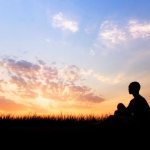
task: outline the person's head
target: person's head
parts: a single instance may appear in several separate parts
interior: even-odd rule
[[[139,93],[139,91],[141,87],[139,83],[135,81],[133,83],[132,81],[129,85],[129,94],[135,94]]]

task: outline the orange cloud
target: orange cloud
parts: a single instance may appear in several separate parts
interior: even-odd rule
[[[47,98],[51,100],[64,101],[77,101],[93,103],[99,103],[104,101],[104,99],[99,96],[95,95],[94,90],[93,91],[90,87],[83,85],[81,87],[80,82],[84,75],[82,74],[83,70],[84,69],[80,69],[74,65],[67,66],[62,68],[60,68],[55,65],[50,66],[42,60],[38,60],[36,65],[34,64],[25,60],[19,60],[19,61],[12,59],[6,58],[1,61],[0,62],[0,67],[5,69],[6,70],[9,77],[7,80],[7,85],[13,85],[14,89],[9,89],[9,93],[20,97],[24,99],[35,99],[39,97],[40,96],[44,98]],[[0,89],[2,93],[3,91],[3,87],[1,85]],[[90,76],[92,74],[91,70],[90,72]],[[6,81],[0,81],[4,83]]]

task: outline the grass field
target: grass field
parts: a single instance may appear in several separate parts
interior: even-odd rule
[[[0,126],[45,126],[43,127],[49,126],[47,127],[54,126],[56,127],[61,126],[80,126],[87,125],[91,123],[95,123],[100,122],[104,120],[109,116],[107,115],[96,116],[92,115],[62,115],[64,114],[56,115],[38,115],[34,114],[30,115],[16,116],[9,114],[1,114],[0,117]]]
[[[98,116],[90,115],[84,116],[80,115],[76,116],[70,115],[52,115],[42,116],[34,115],[14,116],[10,114],[6,115],[7,114],[0,114],[0,126],[1,144],[8,143],[12,143],[11,147],[18,147],[19,149],[26,148],[27,149],[36,149],[40,147],[43,149],[52,149],[52,147],[55,149],[66,148],[73,149],[76,147],[81,148],[81,146],[85,148],[91,147],[92,149],[98,147],[105,147],[105,149],[109,147],[117,146],[117,143],[123,144],[124,146],[130,144],[134,145],[134,139],[136,145],[140,143],[143,139],[145,141],[150,138],[144,138],[150,135],[149,126],[141,128],[139,127],[119,126],[121,125],[113,124],[105,125],[101,124],[109,115]],[[6,148],[10,146],[9,144],[5,144],[5,150]],[[101,123],[97,125],[96,123]],[[20,144],[22,146],[19,148]]]

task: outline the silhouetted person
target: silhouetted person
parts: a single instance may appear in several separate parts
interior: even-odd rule
[[[131,116],[139,123],[143,124],[148,122],[150,118],[150,109],[148,104],[144,97],[142,97],[139,93],[141,87],[139,83],[137,82],[134,82],[130,83],[128,88],[129,92],[129,94],[132,94],[134,98],[132,99],[127,107],[127,108],[121,103],[117,105],[119,105],[117,110],[115,111],[114,115],[118,115],[120,116],[124,115],[125,116],[129,116],[129,117]]]
[[[110,115],[107,119],[99,123],[96,124],[94,124],[99,126],[99,125],[119,127],[121,125],[133,125],[137,124],[142,125],[147,125],[145,124],[150,123],[150,109],[148,104],[144,97],[142,97],[139,93],[141,87],[139,83],[137,82],[134,82],[130,83],[128,88],[129,92],[129,94],[132,94],[134,98],[130,101],[127,107],[125,107],[125,105],[121,103],[120,102],[117,106],[117,110],[114,113],[114,115]]]

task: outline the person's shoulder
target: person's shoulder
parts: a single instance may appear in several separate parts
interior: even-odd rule
[[[143,96],[139,95],[139,99],[143,100],[147,101],[146,100]]]
[[[131,103],[135,101],[135,98],[134,98],[130,100]]]
[[[135,102],[135,98],[134,98],[130,100],[130,104],[133,104]]]
[[[142,103],[147,105],[149,108],[149,105],[147,101],[144,97],[140,95],[139,99]]]

